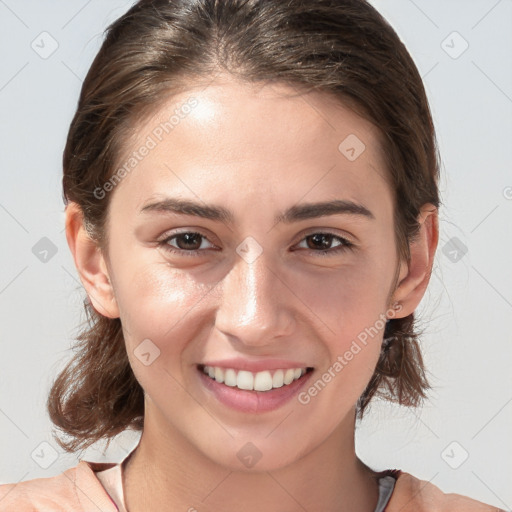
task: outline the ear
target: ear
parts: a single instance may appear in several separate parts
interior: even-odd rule
[[[410,262],[401,262],[398,283],[392,298],[393,302],[398,302],[401,307],[394,318],[405,317],[414,312],[423,297],[431,276],[434,258],[438,242],[439,233],[438,218],[438,210],[434,205],[427,203],[421,208],[418,220],[420,228],[416,238],[409,244],[410,252]]]
[[[104,257],[96,242],[91,239],[87,232],[83,223],[83,216],[80,206],[74,202],[69,202],[65,209],[66,238],[74,259],[76,267],[83,285],[95,310],[102,315],[111,318],[119,318],[119,312],[113,289]]]

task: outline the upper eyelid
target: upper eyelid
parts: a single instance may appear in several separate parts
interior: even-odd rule
[[[311,236],[315,234],[323,234],[332,236],[337,237],[355,245],[356,241],[355,237],[347,233],[339,233],[332,229],[334,228],[324,228],[326,229],[318,228],[312,228],[312,230],[308,230],[300,235],[299,236],[298,242],[302,241],[305,237]]]
[[[216,245],[215,243],[211,241],[209,236],[199,230],[195,229],[184,229],[184,230],[176,232],[169,233],[162,235],[159,239],[160,242],[164,242],[173,238],[181,235],[190,233],[195,234],[197,234],[204,238],[208,240],[211,244]]]
[[[299,235],[297,240],[293,243],[296,244],[302,242],[306,237],[312,236],[316,234],[322,234],[335,237],[340,239],[352,245],[356,245],[356,243],[352,237],[340,234],[332,231],[328,228],[323,229],[319,228],[313,228]],[[191,233],[197,234],[206,239],[207,239],[210,244],[216,246],[218,245],[211,241],[209,236],[205,234],[201,231],[196,229],[185,229],[182,231],[166,234],[161,237],[160,242],[164,242],[174,238],[180,235]],[[202,251],[200,250],[192,250],[187,252]]]

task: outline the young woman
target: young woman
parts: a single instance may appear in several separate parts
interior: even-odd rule
[[[140,512],[158,510],[209,511],[336,511],[387,512],[432,510],[489,511],[497,509],[467,497],[442,493],[437,487],[398,469],[376,472],[357,457],[354,445],[355,423],[375,395],[410,406],[419,405],[428,387],[414,328],[414,313],[428,285],[438,238],[438,163],[433,125],[421,79],[412,60],[390,25],[364,0],[291,0],[287,2],[252,0],[141,0],[113,24],[86,78],[64,152],[64,191],[67,239],[88,298],[89,328],[81,333],[79,352],[53,385],[48,403],[51,419],[71,440],[58,442],[72,452],[131,428],[143,431],[138,445],[119,465],[83,461],[59,476],[0,486],[0,510]]]

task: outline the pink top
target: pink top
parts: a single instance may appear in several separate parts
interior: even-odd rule
[[[95,471],[95,475],[101,483],[119,512],[127,512],[124,498],[123,479],[123,471],[126,464],[133,452],[133,450],[122,462],[111,467],[100,471]],[[379,497],[375,512],[383,512],[392,494],[396,480],[393,476],[388,475],[379,478]]]
[[[99,463],[80,460],[79,464],[54,477],[34,479],[13,484],[0,485],[0,512],[127,512],[124,499],[123,484],[123,466],[134,450],[120,463]],[[454,512],[506,512],[500,509],[458,494],[446,494],[433,484],[416,478],[408,473],[398,470],[385,470],[377,474],[379,485],[379,499],[375,512],[431,512],[439,510]]]

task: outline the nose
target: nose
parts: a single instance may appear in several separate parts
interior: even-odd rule
[[[279,270],[272,265],[264,250],[254,261],[250,262],[238,256],[236,262],[224,279],[222,285],[222,294],[216,317],[216,327],[227,337],[246,347],[261,347],[270,344],[278,338],[288,336],[293,332],[295,319],[293,313],[293,294],[284,281],[284,276],[279,275]]]

